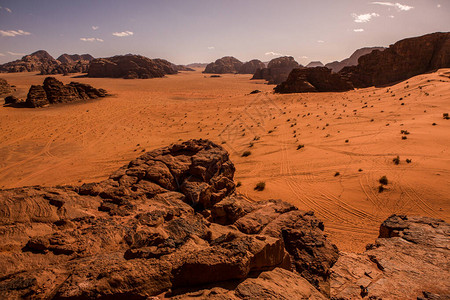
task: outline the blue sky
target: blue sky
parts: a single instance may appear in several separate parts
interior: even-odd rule
[[[256,0],[126,0],[0,0],[0,63],[8,62],[40,49],[46,50],[55,58],[63,53],[90,53],[96,58],[129,53],[145,55],[151,58],[164,58],[178,64],[185,64],[193,62],[209,62],[226,55],[232,55],[243,61],[255,58],[267,61],[280,55],[290,55],[303,65],[313,60],[320,60],[325,63],[346,58],[356,49],[366,46],[387,46],[401,39],[438,31],[450,31],[450,0],[406,0],[399,2],[355,0],[280,0],[276,1]]]

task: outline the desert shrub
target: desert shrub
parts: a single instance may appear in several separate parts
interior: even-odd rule
[[[383,185],[387,185],[388,184],[388,180],[386,176],[382,176],[379,180],[379,183]]]
[[[347,139],[346,138],[345,143],[348,143],[350,141]]]
[[[400,159],[398,155],[397,157],[393,158],[393,161],[395,165],[398,165],[400,163]]]
[[[436,126],[438,124],[436,123],[432,123],[432,126]]]
[[[402,136],[402,140],[406,140],[407,138],[407,136]]]
[[[382,185],[381,184],[378,188],[378,192],[380,193],[384,191],[384,186]]]
[[[401,130],[401,134],[408,135],[411,133],[406,130]]]
[[[238,181],[236,185],[236,187],[240,187],[242,185],[241,181]]]
[[[265,182],[261,181],[262,182],[258,182],[255,187],[254,190],[259,191],[263,191],[265,188]]]
[[[410,159],[406,159],[406,163],[408,163],[408,164],[412,162],[412,160]]]
[[[242,157],[249,157],[247,156],[251,155],[251,151],[244,151],[242,155]]]
[[[360,168],[359,170],[358,168],[358,172],[360,172],[364,171]]]
[[[297,150],[299,150],[305,147],[303,144],[299,144],[297,147]]]
[[[443,113],[443,119],[449,120],[450,118],[449,113]]]
[[[337,172],[333,175],[336,177],[340,175],[340,172]]]

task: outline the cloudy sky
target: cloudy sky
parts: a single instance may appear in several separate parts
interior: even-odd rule
[[[151,58],[161,57],[179,64],[195,62],[209,62],[226,55],[231,55],[245,61],[256,58],[266,61],[281,55],[290,55],[303,65],[313,60],[320,60],[325,63],[346,58],[356,49],[366,46],[387,46],[401,39],[438,31],[450,31],[450,0],[402,0],[395,2],[356,0],[142,0],[121,1],[117,0],[0,0],[0,63],[8,62],[40,49],[46,50],[55,58],[63,53],[89,53],[96,57],[102,57],[129,53],[145,55]]]

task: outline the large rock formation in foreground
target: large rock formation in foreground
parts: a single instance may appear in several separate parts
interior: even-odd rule
[[[383,223],[377,243],[364,254],[340,254],[323,234],[324,226],[311,212],[301,211],[289,204],[278,200],[254,202],[234,193],[234,166],[223,148],[207,140],[192,140],[146,153],[119,169],[104,181],[76,186],[43,187],[39,186],[0,190],[0,295],[6,299],[169,299],[328,299],[413,299],[423,295],[424,299],[441,299],[449,290],[449,225],[437,219],[394,216]]]
[[[450,225],[441,220],[424,217],[410,217],[399,215],[393,215],[381,224],[379,237],[374,245],[367,245],[367,250],[364,254],[343,253],[332,269],[331,282],[331,294],[337,299],[450,299]]]
[[[62,74],[77,73],[86,73],[88,69],[89,63],[95,58],[88,54],[81,54],[83,55],[75,54],[70,55],[68,54],[63,54],[55,60],[60,64],[54,65],[46,68],[42,66],[40,75]]]
[[[255,59],[254,59],[243,64],[240,68],[238,72],[240,74],[253,74],[259,69],[265,68],[265,64],[259,60]]]
[[[450,68],[450,32],[445,33],[434,33],[418,37],[405,39],[398,42],[383,51],[374,51],[359,58],[358,66],[346,67],[339,72],[340,75],[352,82],[355,87],[363,87],[384,85],[394,83],[427,72],[433,71],[442,68]]]
[[[117,299],[121,297],[141,299],[164,294],[175,299],[189,299],[195,297],[202,299],[291,299],[298,297],[306,299],[325,299],[329,292],[330,268],[338,258],[338,250],[324,236],[322,223],[310,212],[301,211],[289,204],[276,200],[253,202],[234,193],[235,186],[233,181],[234,167],[224,149],[208,140],[192,140],[146,153],[119,169],[104,181],[74,186],[43,187],[39,186],[0,190],[0,294],[7,299],[25,298],[38,299]]]
[[[162,77],[169,74],[176,74],[177,72],[173,64],[163,59],[151,59],[143,56],[130,54],[128,55],[120,55],[107,58],[100,58],[92,61],[89,66],[88,73],[88,77],[109,77],[114,78],[137,79],[144,79]]]
[[[298,68],[291,71],[286,81],[280,84],[274,88],[274,92],[281,93],[318,92],[341,92],[353,89],[353,85],[349,82],[345,81],[339,74],[333,72],[329,69],[325,67],[317,67],[313,68]]]
[[[32,85],[29,90],[25,104],[28,107],[41,107],[49,104],[66,103],[81,100],[95,99],[101,97],[105,97],[108,93],[103,89],[98,89],[94,88],[90,85],[77,82],[72,82],[66,85],[65,85],[60,81],[53,77],[47,77],[44,81],[43,85]]]
[[[375,50],[380,51],[382,51],[387,48],[381,47],[365,47],[355,51],[350,57],[345,59],[341,61],[336,61],[329,63],[328,63],[324,66],[330,69],[334,72],[336,73],[343,69],[344,67],[351,66],[355,66],[358,64],[358,60],[360,57],[370,53]]]
[[[225,56],[207,65],[203,73],[216,74],[234,73],[238,73],[243,63],[237,59],[231,56]]]
[[[289,57],[285,56],[286,57],[282,57],[276,58],[271,60],[266,68],[262,68],[257,70],[252,78],[253,79],[263,79],[267,80],[269,84],[279,84],[283,82],[287,79],[290,72],[295,68],[302,67],[294,59],[293,57]]]

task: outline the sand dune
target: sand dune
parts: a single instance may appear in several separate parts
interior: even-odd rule
[[[68,184],[100,180],[141,152],[191,138],[207,138],[224,146],[231,154],[231,159],[237,166],[236,180],[242,183],[238,191],[254,199],[280,198],[306,210],[313,210],[323,220],[329,237],[341,250],[359,252],[378,235],[378,225],[392,213],[432,216],[450,221],[450,140],[448,136],[450,121],[442,119],[442,114],[450,111],[450,69],[442,69],[435,73],[420,75],[390,87],[361,89],[344,93],[328,93],[277,95],[272,93],[273,85],[267,85],[262,81],[249,81],[251,75],[224,75],[220,78],[211,78],[199,72],[184,72],[164,78],[141,80],[56,77],[65,83],[75,80],[105,89],[114,96],[86,103],[60,105],[39,109],[0,107],[0,189],[38,184],[45,185]],[[11,84],[17,86],[17,96],[25,98],[30,84],[42,84],[45,77],[30,73],[1,74]],[[381,194],[378,190],[378,179],[385,174],[390,182]],[[258,181],[265,181],[266,189],[261,192],[253,190]],[[400,165],[395,165],[391,159],[400,156]],[[263,93],[248,95],[254,89],[259,89]],[[242,157],[243,151],[252,151],[248,157]],[[304,148],[297,150],[298,144],[305,144]],[[401,130],[409,131],[409,135],[401,134]]]

